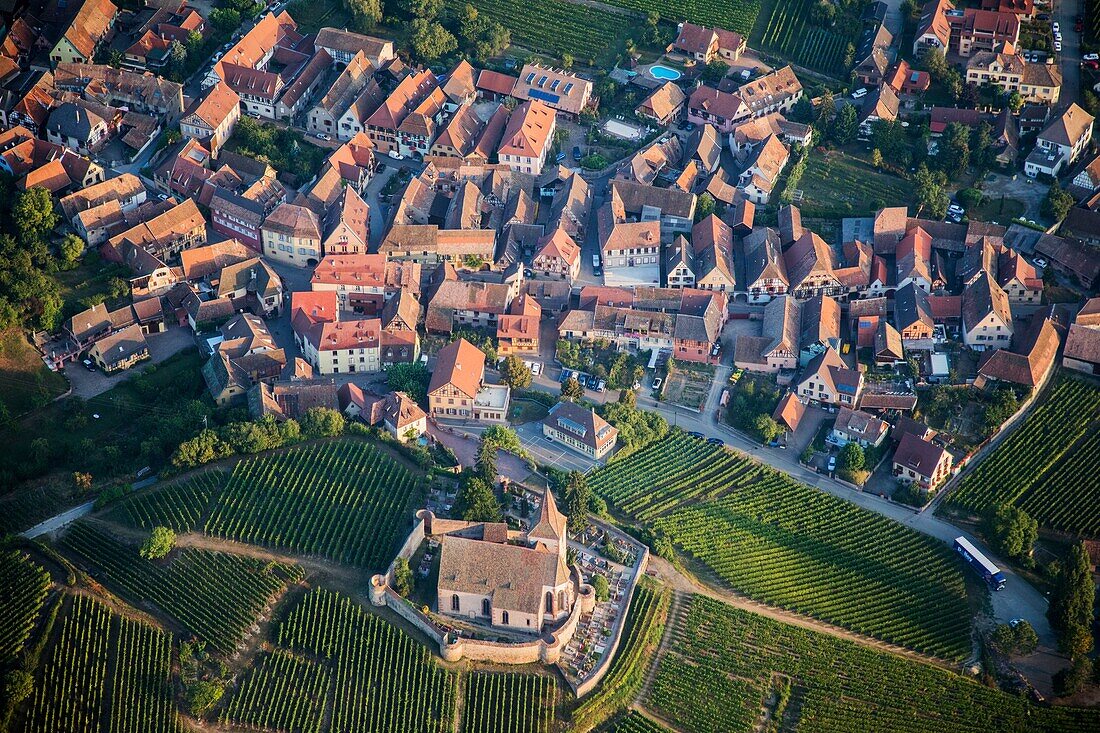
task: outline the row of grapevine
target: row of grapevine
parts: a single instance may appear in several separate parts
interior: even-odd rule
[[[170,682],[171,666],[171,640],[169,635],[146,624],[113,615],[107,607],[85,596],[74,596],[61,621],[60,631],[45,660],[30,703],[25,723],[26,733],[175,733],[181,729],[175,710]]]
[[[49,574],[24,553],[15,550],[0,552],[0,670],[4,669],[18,656],[32,631],[46,599],[50,582]]]
[[[138,606],[152,603],[222,653],[231,653],[265,610],[286,586],[286,578],[297,579],[301,577],[300,569],[222,553],[196,550],[177,551],[168,562],[155,562],[141,558],[134,547],[122,545],[104,533],[84,524],[77,524],[67,531],[61,545],[102,571],[102,581]]]
[[[676,546],[706,564],[729,585],[754,599],[802,613],[935,656],[956,660],[970,652],[970,616],[959,562],[944,544],[838,498],[806,486],[777,471],[675,430],[666,438],[596,472],[589,483],[596,492],[627,513],[665,533]]]
[[[221,716],[221,722],[262,729],[274,729],[291,733],[321,733],[329,689],[329,673],[326,667],[283,651],[277,650],[263,655],[258,665],[253,667]]]
[[[594,7],[573,3],[566,0],[447,0],[446,5],[451,12],[458,12],[467,4],[473,5],[482,15],[500,23],[509,30],[513,43],[536,52],[559,57],[567,53],[582,62],[596,61],[616,47],[629,30],[629,18]]]
[[[659,13],[662,19],[674,23],[685,20],[701,25],[735,31],[747,36],[752,30],[760,7],[760,0],[741,0],[737,2],[711,2],[707,0],[604,0],[607,4],[637,11],[644,14],[655,12]]]
[[[783,56],[798,65],[824,72],[837,74],[846,71],[843,67],[844,56],[849,40],[840,34],[809,24],[810,13],[814,0],[778,0],[760,41],[760,46]]]
[[[773,674],[786,675],[797,689],[798,705],[790,704],[783,728],[816,733],[927,733],[972,733],[979,730],[1006,733],[1073,733],[1100,729],[1100,711],[1059,707],[1033,706],[1026,697],[1007,694],[946,670],[807,629],[791,626],[696,595],[675,621],[673,640],[661,661],[647,707],[686,730],[702,733],[750,732],[757,729],[760,712],[773,687]]]
[[[273,547],[300,554],[313,555],[371,570],[381,569],[390,559],[401,531],[411,521],[410,506],[419,487],[417,477],[380,450],[365,442],[345,440],[294,449],[284,453],[253,457],[238,463],[224,491],[217,499],[203,530],[209,535]]]
[[[350,598],[319,588],[306,595],[278,627],[275,640],[280,647],[323,660],[336,691],[332,703],[330,733],[440,733],[453,730],[456,677],[435,663],[429,651],[406,634],[367,612]],[[306,682],[298,681],[293,689],[306,688]],[[298,665],[298,677],[310,671]]]
[[[1100,464],[1097,451],[1100,431],[1100,388],[1081,378],[1062,376],[1050,387],[1050,393],[1002,443],[968,475],[947,499],[948,506],[980,515],[997,504],[1019,504],[1042,524],[1066,531],[1100,535],[1100,483],[1094,479]]]
[[[542,675],[507,673],[472,673],[466,676],[461,732],[466,733],[550,733],[553,727],[557,693],[554,678]]]
[[[640,713],[636,711],[631,710],[616,722],[610,730],[613,733],[669,733],[668,729],[654,722]]]
[[[177,532],[186,532],[196,529],[214,496],[219,493],[224,484],[226,476],[222,471],[205,471],[191,478],[128,497],[111,510],[108,518],[133,526],[150,529],[156,526],[166,526]]]
[[[630,705],[641,688],[654,653],[664,631],[666,618],[671,600],[671,591],[644,578],[634,592],[620,644],[607,674],[599,686],[574,709],[572,716],[575,729],[586,731]]]

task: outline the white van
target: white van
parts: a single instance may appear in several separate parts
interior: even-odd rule
[[[852,93],[852,99],[859,99],[865,96],[868,92],[867,88],[862,88]]]

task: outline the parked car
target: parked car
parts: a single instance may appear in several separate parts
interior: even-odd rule
[[[852,93],[852,99],[859,99],[867,95],[868,91],[866,88],[861,88]]]
[[[319,132],[315,135],[317,139],[324,141],[331,141],[332,139],[331,135],[323,132]]]
[[[566,158],[566,154],[563,150],[557,153],[555,160],[559,163],[563,162]]]
[[[1084,66],[1090,69],[1095,70],[1100,69],[1100,63],[1096,60],[1090,60],[1083,62]]]
[[[1083,56],[1084,61],[1100,61],[1100,54],[1094,53],[1088,53]]]
[[[743,369],[739,368],[734,368],[729,378],[729,383],[732,385],[737,383],[743,374]]]
[[[695,431],[689,431],[688,434],[693,437],[699,439],[705,439],[705,435],[703,433]]]
[[[1062,45],[1060,40],[1055,40],[1054,45],[1054,51],[1060,53],[1062,50]]]
[[[82,360],[83,366],[88,370],[94,372],[96,369],[95,363],[90,359],[86,358]]]
[[[720,438],[713,437],[707,438],[707,442],[711,444],[718,445],[724,445],[724,440],[723,442]]]
[[[1052,24],[1052,30],[1055,34],[1059,34],[1060,32],[1060,25],[1058,21],[1054,21]]]
[[[656,391],[660,389],[662,382],[662,378],[658,377],[653,380],[653,390]]]
[[[395,150],[391,150],[387,152],[389,157],[395,160],[403,160],[404,156]]]
[[[835,471],[836,467],[836,455],[830,455],[827,466],[827,470],[831,473]]]
[[[681,129],[685,132],[693,132],[696,126],[693,122],[687,122],[683,124]]]
[[[716,357],[719,355],[721,348],[721,342],[715,342],[712,347],[711,353],[711,357]]]
[[[583,158],[583,154],[580,146],[574,146],[572,150],[572,156],[574,161],[579,161]]]
[[[1048,264],[1047,259],[1040,257],[1034,260],[1034,265],[1039,268],[1046,268]]]

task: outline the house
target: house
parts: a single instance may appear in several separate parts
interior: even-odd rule
[[[476,71],[468,61],[461,59],[449,73],[442,87],[443,92],[447,99],[444,106],[446,112],[453,113],[460,107],[470,105],[476,100]]]
[[[874,337],[873,349],[875,363],[882,365],[894,365],[904,361],[904,350],[902,337],[898,330],[885,319],[879,321]]]
[[[780,400],[771,417],[787,432],[792,433],[796,431],[805,413],[805,406],[798,399],[794,392],[787,391]]]
[[[801,308],[799,302],[791,297],[783,295],[768,302],[764,309],[761,336],[739,335],[736,341],[734,362],[737,367],[759,372],[772,373],[796,368],[799,360],[801,331]]]
[[[100,368],[108,374],[127,369],[144,360],[149,358],[149,352],[144,333],[140,325],[134,324],[100,339],[94,343],[88,353],[89,358]]]
[[[134,112],[163,116],[174,120],[183,114],[184,108],[182,85],[148,72],[141,73],[119,69],[104,64],[63,63],[56,65],[53,82],[57,89],[72,92],[86,99],[106,106],[125,107]]]
[[[144,185],[136,175],[129,173],[123,173],[117,177],[89,186],[61,198],[59,202],[65,219],[78,229],[78,215],[82,212],[111,202],[115,203],[120,211],[132,211],[146,201],[147,193]]]
[[[476,91],[480,99],[488,101],[502,101],[511,96],[519,79],[510,75],[495,71],[484,69],[479,72],[475,86]]]
[[[349,64],[357,54],[363,54],[368,62],[375,68],[379,68],[396,58],[393,41],[360,34],[343,29],[324,27],[318,31],[313,45],[316,49],[325,51],[335,64]]]
[[[638,116],[652,120],[662,127],[666,127],[682,119],[687,101],[687,96],[675,82],[668,81],[655,89],[638,106],[634,111]]]
[[[785,265],[789,283],[789,291],[797,297],[804,298],[820,293],[832,295],[840,295],[844,289],[835,273],[836,254],[829,245],[824,242],[818,234],[805,229],[802,234],[784,253]]]
[[[497,152],[498,160],[514,171],[540,176],[552,145],[556,128],[556,119],[550,108],[539,101],[528,101],[513,110],[503,134],[502,140]]]
[[[370,224],[369,207],[351,186],[344,186],[336,201],[331,204],[326,212],[321,247],[324,256],[366,254],[369,243],[369,230]]]
[[[600,242],[605,278],[617,279],[621,278],[639,282],[659,283],[660,268],[661,226],[659,219],[631,222],[627,220],[624,204],[618,190],[613,186],[607,201],[597,214],[598,237]]]
[[[932,237],[928,232],[918,225],[912,229],[898,242],[896,250],[896,287],[900,289],[911,283],[915,285],[926,293],[931,293],[933,278],[931,271],[932,247]]]
[[[398,293],[404,285],[412,286],[415,279],[415,289],[419,291],[420,277],[420,267],[414,263],[387,262],[386,256],[380,254],[327,255],[318,263],[311,277],[311,289],[316,292],[330,291],[335,293],[340,309],[370,315],[380,315],[386,301]]]
[[[104,256],[117,261],[121,260],[120,250],[125,244],[140,247],[164,261],[170,261],[186,249],[206,242],[206,222],[194,200],[188,199],[178,204],[164,203],[148,210],[157,213],[150,219],[141,222],[110,238],[101,252]]]
[[[1054,176],[1064,167],[1072,166],[1088,146],[1092,134],[1094,118],[1074,102],[1060,115],[1051,121],[1038,137],[1036,146],[1025,162],[1025,173],[1030,177],[1035,177],[1040,173]]]
[[[836,300],[829,296],[818,294],[800,303],[799,335],[798,340],[799,364],[804,366],[815,357],[829,349],[837,350],[841,347],[840,330],[841,326],[840,307]]]
[[[953,457],[947,450],[907,431],[902,436],[893,458],[892,473],[899,481],[918,484],[921,488],[929,491],[934,490],[953,472]]]
[[[1048,307],[1036,311],[1032,316],[1026,329],[1014,337],[1011,347],[984,352],[978,366],[978,376],[974,385],[981,389],[988,381],[1010,382],[1032,388],[1039,386],[1054,364],[1060,343],[1059,332],[1050,317],[1052,308]]]
[[[312,210],[305,206],[291,203],[282,203],[264,221],[261,230],[264,255],[277,261],[292,265],[313,267],[317,265],[322,256],[321,242],[322,234],[318,217]]]
[[[451,333],[455,327],[464,325],[476,328],[496,328],[501,316],[506,314],[511,303],[518,293],[518,281],[499,283],[464,280],[446,280],[438,285],[428,304],[425,319],[425,326],[428,331],[439,333]]]
[[[561,228],[575,241],[584,239],[591,210],[592,196],[590,187],[579,172],[572,172],[565,179],[553,198],[546,230]]]
[[[779,233],[770,228],[758,228],[742,239],[744,278],[742,290],[746,291],[749,303],[765,303],[776,297],[788,293],[789,283],[786,268],[786,261],[783,255]]]
[[[883,84],[870,93],[861,108],[859,118],[859,133],[863,136],[870,136],[874,130],[874,123],[880,121],[893,122],[898,119],[900,103],[897,93],[889,85]]]
[[[835,350],[830,348],[817,356],[807,364],[795,385],[794,391],[805,403],[857,407],[864,383],[863,374],[856,369],[849,369]]]
[[[398,150],[402,155],[421,158],[428,153],[442,123],[448,98],[442,87],[436,86],[427,93],[403,119],[397,129]]]
[[[254,385],[248,392],[249,416],[256,421],[270,414],[280,422],[289,419],[300,420],[311,408],[318,407],[339,410],[340,406],[337,387],[332,378],[312,378],[308,377],[291,381],[279,381],[272,384],[261,382]]]
[[[896,93],[901,100],[911,104],[912,99],[928,90],[931,83],[931,77],[927,71],[915,71],[906,60],[899,60],[887,74],[882,82],[888,86]]]
[[[539,335],[542,313],[542,308],[534,298],[522,293],[510,303],[507,313],[498,317],[497,323],[498,355],[503,356],[514,354],[539,354]]]
[[[1062,366],[1092,375],[1100,375],[1100,298],[1092,298],[1085,303],[1070,326],[1063,352]]]
[[[541,423],[543,436],[549,441],[559,443],[594,460],[600,460],[609,454],[614,448],[617,441],[618,430],[603,419],[592,409],[580,406],[569,400],[563,400],[552,407]]]
[[[531,268],[536,274],[547,277],[565,280],[571,283],[579,277],[581,269],[581,249],[564,228],[558,227],[538,240]]]
[[[737,187],[749,201],[759,205],[767,204],[782,171],[789,159],[789,151],[774,133],[750,156],[747,167],[740,175]]]
[[[570,72],[536,64],[529,63],[524,65],[511,93],[514,98],[523,101],[536,101],[545,105],[567,119],[576,120],[590,105],[593,87],[592,82]]]
[[[352,124],[358,127],[364,116],[358,114],[359,110],[353,110],[351,118],[343,120],[344,116],[372,81],[372,73],[374,69],[363,53],[359,52],[351,58],[327,90],[307,113],[307,129],[312,132],[323,132],[343,140],[349,139],[362,129],[352,130]],[[366,113],[374,111],[381,102],[381,90],[375,85],[373,94],[367,96],[364,100],[364,105],[369,108]]]
[[[737,93],[754,117],[758,117],[773,113],[788,114],[802,97],[804,91],[791,66],[785,66],[740,86]]]
[[[830,433],[828,441],[841,448],[851,442],[859,445],[864,448],[877,447],[883,442],[888,432],[889,426],[882,420],[860,410],[855,410],[848,407],[840,407],[834,426]]]
[[[552,493],[546,490],[538,520],[528,532],[513,532],[503,523],[460,523],[459,528],[440,535],[440,553],[436,608],[440,614],[473,620],[478,619],[492,627],[538,635],[548,626],[568,617],[576,600],[576,590],[566,561],[567,519],[557,509]]]
[[[83,155],[90,155],[98,151],[108,140],[109,130],[107,122],[96,113],[72,102],[67,102],[54,108],[51,112],[45,128],[47,140],[55,144],[64,146]]]
[[[681,54],[705,65],[716,58],[735,63],[746,48],[746,39],[738,33],[718,28],[713,29],[682,21],[678,26],[676,38],[667,50],[672,52]]]
[[[180,120],[180,129],[183,136],[203,141],[215,158],[218,152],[231,135],[234,127],[240,116],[240,98],[234,90],[224,83],[216,84],[203,100]]]
[[[117,7],[108,0],[85,0],[64,33],[49,52],[49,58],[54,65],[62,63],[91,63],[100,45],[110,37],[119,11]]]
[[[688,121],[698,125],[713,124],[720,134],[729,134],[738,123],[753,117],[753,112],[739,94],[724,92],[712,87],[701,85],[693,90],[687,102],[687,113]]]
[[[428,68],[405,76],[397,86],[375,111],[370,114],[365,122],[366,132],[377,150],[383,153],[396,152],[399,146],[398,129],[408,114],[439,85],[434,74]]]
[[[812,141],[812,128],[808,125],[792,122],[778,112],[765,115],[749,119],[737,124],[732,133],[730,133],[728,143],[731,151],[739,161],[743,161],[748,154],[757,148],[774,134],[784,143],[788,145],[796,143],[805,147]]]
[[[1010,304],[1030,305],[1038,305],[1041,301],[1043,290],[1043,280],[1036,268],[1016,251],[1002,244],[996,262],[996,275],[998,284],[1006,292]]]
[[[975,8],[966,8],[962,12],[950,11],[946,13],[951,35],[949,45],[950,50],[965,58],[976,52],[997,50],[1004,47],[1015,48],[1019,41],[1021,23],[1019,19],[1014,13],[1005,13]]]
[[[1008,347],[1014,331],[1010,304],[1006,293],[989,274],[984,271],[965,288],[962,298],[962,321],[963,341],[968,346],[979,351]]]
[[[895,292],[894,307],[894,324],[901,337],[904,344],[910,348],[930,347],[928,341],[932,338],[935,325],[927,293],[912,282]]]
[[[920,59],[930,49],[940,49],[945,55],[951,42],[952,28],[947,16],[948,12],[954,11],[955,7],[951,0],[932,0],[923,6],[920,17],[917,23],[913,44],[913,55]]]
[[[510,389],[505,385],[484,385],[485,354],[469,342],[461,338],[444,347],[439,351],[428,389],[429,415],[434,418],[445,418],[471,420],[478,422],[503,423],[507,418],[507,411]]]
[[[1019,55],[985,51],[974,54],[966,63],[966,82],[979,86],[995,86],[1008,92],[1019,92],[1026,102],[1054,105],[1058,102],[1062,80],[1062,74],[1059,66],[1051,58],[1051,63],[1032,63],[1025,60]]]
[[[372,372],[381,370],[381,321],[376,318],[345,321],[324,321],[310,325],[300,336],[303,357],[310,363],[316,373],[324,375],[340,373]]]
[[[675,314],[673,326],[673,355],[676,360],[708,364],[717,364],[721,331],[726,321],[727,313],[727,300],[723,294],[692,290],[682,290],[681,295],[679,312]]]
[[[652,185],[660,174],[667,169],[674,168],[682,157],[682,141],[677,135],[663,135],[624,160],[616,170],[615,179],[635,182],[648,185]]]
[[[394,223],[386,234],[377,252],[386,255],[389,260],[403,260],[430,266],[445,262],[461,267],[464,261],[493,262],[496,245],[496,231],[491,229],[445,230],[434,224],[399,225]]]
[[[689,285],[684,282],[680,283],[703,290],[733,293],[736,288],[736,284],[733,265],[733,231],[731,227],[715,215],[710,214],[692,227],[693,282]]]

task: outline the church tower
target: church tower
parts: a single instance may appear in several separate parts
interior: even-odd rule
[[[558,510],[552,491],[548,487],[545,492],[538,521],[527,534],[528,540],[535,546],[541,546],[550,552],[557,553],[565,564],[567,544],[567,517]]]

